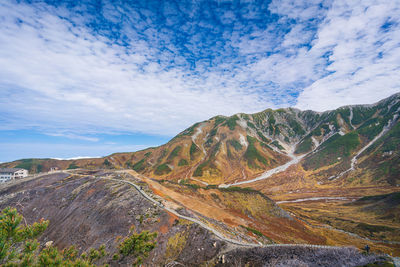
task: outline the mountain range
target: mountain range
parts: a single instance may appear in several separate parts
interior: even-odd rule
[[[22,167],[34,172],[48,171],[52,167],[63,169],[86,168],[128,168],[150,177],[177,181],[190,179],[201,184],[223,185],[240,184],[247,181],[265,179],[276,173],[296,164],[307,173],[307,178],[320,184],[331,183],[340,180],[347,184],[359,183],[396,185],[400,184],[400,159],[399,155],[400,129],[399,123],[400,107],[400,95],[399,93],[371,105],[344,106],[334,110],[322,112],[304,111],[293,108],[286,108],[274,110],[269,109],[253,114],[240,113],[229,117],[219,116],[195,124],[181,132],[167,143],[158,147],[131,153],[116,153],[103,158],[95,159],[62,160],[46,159],[24,159],[1,164],[2,167]]]
[[[115,224],[101,214],[125,214],[121,226],[133,223],[135,227],[159,232],[157,252],[149,258],[163,264],[171,259],[189,263],[189,254],[194,247],[201,250],[207,243],[206,254],[199,257],[194,265],[210,260],[218,260],[225,250],[224,246],[236,244],[309,244],[364,247],[367,243],[374,251],[400,255],[400,92],[374,104],[346,106],[325,112],[303,111],[293,108],[269,109],[253,114],[240,113],[229,117],[219,116],[192,125],[163,145],[135,152],[117,153],[101,158],[89,158],[70,160],[42,159],[24,159],[0,164],[0,167],[15,167],[28,169],[32,173],[42,173],[38,176],[0,187],[0,208],[18,203],[29,221],[44,217],[55,223],[43,239],[54,239],[60,248],[79,243],[82,253],[101,239],[112,252],[118,248],[110,240],[128,229],[116,231]],[[163,203],[150,219],[149,211],[142,208],[144,201],[151,207],[151,202],[130,187],[131,183],[138,184],[153,198]],[[78,220],[81,228],[79,234],[69,230],[70,238],[59,237],[65,225],[71,225]],[[223,240],[223,246],[210,246],[212,240]],[[83,236],[90,237],[93,242],[81,242]],[[82,210],[90,211],[91,216],[82,216]],[[56,168],[59,172],[45,173]],[[202,231],[192,232],[193,226]],[[112,213],[117,208],[123,213]],[[187,241],[189,236],[197,241]],[[181,218],[191,218],[188,222]],[[288,257],[293,252],[285,252]]]

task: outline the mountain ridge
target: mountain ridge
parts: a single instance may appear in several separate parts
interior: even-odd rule
[[[9,167],[24,166],[34,172],[49,170],[52,166],[62,169],[81,167],[86,168],[131,168],[138,172],[155,178],[176,180],[189,178],[208,184],[222,184],[240,179],[244,180],[256,177],[264,172],[286,164],[296,156],[305,155],[300,164],[307,170],[314,170],[334,165],[333,169],[338,172],[349,164],[349,158],[381,132],[390,119],[399,114],[400,106],[400,92],[373,104],[361,105],[347,105],[334,110],[319,112],[294,108],[268,109],[252,114],[238,113],[231,116],[218,115],[204,121],[196,123],[182,131],[165,144],[158,147],[154,147],[135,152],[117,153],[101,158],[56,161],[52,159],[32,159],[30,164],[28,159],[0,164]],[[334,171],[320,171],[319,176],[332,176]],[[399,122],[395,117],[392,127]]]

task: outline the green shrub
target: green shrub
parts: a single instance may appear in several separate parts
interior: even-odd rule
[[[145,161],[146,160],[142,159],[141,160],[135,163],[132,167],[132,169],[138,172],[143,171],[145,168]]]
[[[190,157],[192,161],[194,158],[196,153],[200,151],[196,144],[193,142],[191,143],[190,152]]]
[[[76,169],[80,167],[75,164],[76,163],[71,163],[68,167],[67,169]]]
[[[232,131],[234,130],[236,126],[236,122],[239,118],[235,115],[230,117],[226,120],[226,121],[224,125],[227,125],[230,130]]]
[[[106,255],[105,246],[103,245],[96,249],[91,248],[88,254],[84,253],[79,257],[78,251],[72,246],[61,251],[51,245],[45,247],[36,240],[48,227],[49,221],[42,220],[29,225],[21,222],[25,219],[19,214],[15,208],[8,207],[3,209],[0,215],[0,266],[35,266],[39,267],[52,266],[71,266],[94,267],[93,263]]]
[[[247,231],[251,232],[260,237],[264,237],[264,234],[263,234],[259,231],[255,229],[242,225],[240,225],[241,227],[246,229]]]
[[[149,257],[149,252],[156,247],[156,241],[154,241],[157,236],[156,232],[151,233],[147,231],[143,231],[140,233],[134,233],[127,237],[123,241],[119,246],[119,252],[123,257],[130,256],[134,256],[135,260],[133,263],[134,266],[140,266],[143,262],[143,258]]]
[[[178,166],[184,166],[188,165],[188,161],[185,159],[180,159],[179,163],[178,161]]]
[[[257,131],[257,134],[263,142],[268,143],[269,143],[270,139],[269,141],[260,131]]]
[[[322,166],[333,164],[341,160],[337,158],[349,157],[352,151],[356,149],[360,143],[359,137],[356,132],[351,132],[347,134],[342,136],[338,134],[334,135],[326,141],[320,146],[320,150],[316,153],[306,158],[304,165],[306,169],[311,168],[316,169]]]
[[[254,169],[259,168],[259,167],[256,162],[256,160],[261,163],[265,165],[267,164],[267,160],[259,153],[255,146],[256,139],[250,136],[247,136],[248,144],[248,146],[244,156],[247,161],[249,167]]]
[[[279,149],[281,150],[285,150],[284,149],[277,140],[273,140],[275,141],[271,142],[271,145],[273,145]]]
[[[311,151],[313,144],[311,137],[306,137],[297,147],[295,153],[298,154],[305,153]]]
[[[165,164],[158,165],[155,170],[154,173],[154,174],[158,175],[162,175],[167,174],[172,171],[171,169],[168,165],[164,163]]]
[[[236,151],[238,151],[242,150],[242,146],[239,141],[238,141],[235,139],[230,139],[232,140],[228,140],[227,143],[233,147]]]
[[[168,157],[168,160],[171,160],[177,156],[178,156],[179,153],[181,149],[181,146],[176,146],[172,151]]]

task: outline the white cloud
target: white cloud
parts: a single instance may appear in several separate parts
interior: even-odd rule
[[[114,131],[131,131],[171,135],[176,133],[196,121],[202,120],[218,114],[233,114],[240,110],[255,111],[264,108],[264,104],[259,100],[257,95],[251,92],[243,95],[240,88],[233,82],[227,82],[228,87],[221,87],[221,77],[211,74],[208,79],[188,76],[184,69],[176,68],[165,70],[159,63],[146,59],[155,52],[144,43],[132,43],[133,48],[129,49],[115,44],[109,44],[107,38],[92,35],[86,28],[74,25],[58,16],[59,10],[43,5],[41,9],[23,4],[16,6],[7,2],[3,4],[0,12],[2,25],[0,36],[0,66],[8,66],[0,69],[1,90],[4,94],[0,98],[1,112],[12,109],[14,118],[7,118],[7,122],[0,129],[20,127],[24,128],[39,127],[48,132],[59,131],[95,132]],[[21,24],[15,23],[18,19],[23,20]]]
[[[273,1],[267,8],[280,19],[267,25],[251,24],[251,20],[259,19],[262,13],[257,5],[245,9],[241,15],[229,10],[219,12],[221,25],[205,21],[193,23],[203,8],[197,4],[179,3],[179,9],[175,6],[164,6],[163,11],[168,16],[184,12],[167,23],[173,24],[186,15],[190,20],[181,25],[187,40],[180,47],[170,40],[180,33],[167,28],[151,27],[153,14],[145,9],[136,10],[107,7],[102,10],[104,16],[112,22],[119,22],[124,12],[129,13],[122,21],[120,32],[128,36],[125,46],[98,33],[105,29],[92,29],[86,26],[88,18],[61,7],[56,8],[45,4],[25,4],[7,0],[0,3],[0,129],[37,129],[45,133],[53,133],[73,138],[96,142],[96,138],[86,137],[92,133],[136,132],[172,135],[193,123],[220,114],[229,115],[238,112],[253,112],[293,104],[297,93],[301,92],[297,102],[298,108],[323,110],[349,104],[374,102],[399,90],[400,44],[400,4],[396,1],[292,1]],[[212,18],[211,9],[201,16]],[[389,21],[391,26],[383,30],[381,26]],[[250,21],[238,20],[242,16]],[[214,37],[221,33],[221,39]],[[193,63],[187,63],[192,56]],[[200,32],[199,25],[205,26]]]
[[[317,80],[303,91],[299,97],[297,107],[305,109],[323,110],[336,108],[343,105],[354,104],[372,103],[400,91],[400,26],[400,4],[396,1],[334,1],[325,19],[318,29],[318,34],[311,50],[318,56],[331,51],[329,58],[330,63],[325,69],[332,73]],[[394,23],[391,28],[385,29],[381,28],[388,19]]]
[[[87,141],[93,142],[97,142],[101,139],[95,137],[91,137],[80,135],[79,135],[72,133],[46,133],[46,135],[51,136],[59,137],[63,137],[71,139],[75,139]]]

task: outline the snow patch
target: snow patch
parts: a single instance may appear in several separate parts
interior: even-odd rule
[[[294,203],[308,201],[328,200],[342,200],[349,201],[354,199],[343,197],[313,197],[311,198],[307,198],[291,200],[284,201],[280,201],[276,202],[277,204],[288,203]]]

